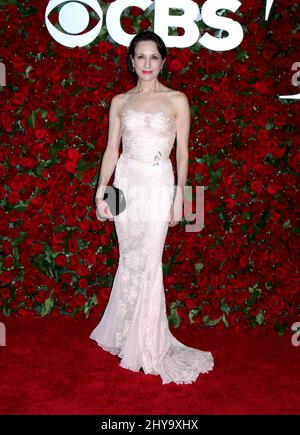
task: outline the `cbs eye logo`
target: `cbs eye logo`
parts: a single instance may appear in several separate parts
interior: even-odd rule
[[[101,30],[103,22],[103,12],[97,0],[81,0],[81,2],[58,0],[50,0],[45,12],[45,20],[48,31],[55,40],[61,44],[68,47],[83,46],[87,45],[93,41],[97,37]],[[81,33],[86,30],[90,22],[90,17],[88,9],[84,5],[84,4],[92,8],[98,17],[99,21],[95,27],[86,33],[82,34]],[[62,32],[50,22],[49,17],[52,11],[61,5],[62,5],[58,13],[58,21],[61,27],[66,33]]]

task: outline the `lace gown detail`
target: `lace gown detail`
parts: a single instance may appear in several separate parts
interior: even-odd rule
[[[174,194],[174,175],[171,161],[169,157],[175,138],[175,119],[165,112],[147,113],[128,109],[121,114],[122,152],[116,166],[113,184],[123,190],[127,201],[127,207],[122,213],[114,218],[119,247],[119,262],[108,303],[100,322],[90,336],[105,350],[121,357],[120,366],[137,372],[142,368],[145,374],[160,375],[163,384],[174,382],[178,384],[194,382],[200,373],[206,373],[214,368],[214,360],[210,352],[188,347],[177,340],[170,332],[167,317],[163,282],[162,263],[163,250],[168,228],[169,214]]]

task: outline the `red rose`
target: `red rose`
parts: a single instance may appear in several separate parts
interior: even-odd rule
[[[190,298],[185,300],[185,304],[188,309],[193,309],[197,306],[199,305],[198,300],[194,298]]]
[[[177,295],[177,299],[181,301],[185,301],[185,299],[187,299],[189,292],[185,290],[180,291]]]
[[[172,59],[170,63],[168,65],[168,70],[171,72],[178,72],[182,70],[185,65],[182,62],[179,58],[174,58],[176,59]]]
[[[256,181],[252,181],[250,185],[252,190],[256,192],[257,193],[261,193],[261,192],[263,188],[263,184],[258,180],[254,180]]]
[[[143,10],[141,8],[134,6],[130,8],[130,13],[131,15],[136,17],[142,14],[143,12]]]
[[[10,103],[16,106],[20,106],[23,105],[26,99],[26,96],[22,93],[14,93],[12,98],[10,99]]]
[[[25,309],[24,307],[20,307],[18,311],[19,316],[24,317],[29,317],[33,316],[33,312],[30,310]]]
[[[4,282],[6,284],[7,284],[11,283],[14,279],[14,273],[11,271],[5,271],[0,274],[0,283],[1,281]]]
[[[68,158],[73,161],[75,162],[73,163],[77,163],[77,161],[82,157],[80,152],[75,148],[69,148],[68,151]]]
[[[75,161],[67,161],[65,165],[68,172],[72,173],[70,174],[75,174],[77,171],[77,162]]]
[[[224,199],[224,204],[225,202],[226,207],[230,209],[233,208],[236,204],[235,200],[233,200],[233,199],[229,197],[229,198]]]
[[[39,255],[40,254],[44,251],[44,248],[42,244],[38,243],[34,243],[32,246],[32,255],[35,256]]]
[[[7,196],[7,199],[10,204],[14,204],[19,202],[20,198],[20,196],[19,192],[15,191],[10,191]]]
[[[35,133],[36,138],[40,140],[45,138],[48,132],[47,133],[47,129],[43,128],[39,128],[41,129],[36,129],[34,133]]]
[[[151,26],[151,22],[147,19],[143,19],[140,23],[140,26],[141,30],[146,30]]]
[[[79,280],[78,281],[78,285],[80,288],[84,288],[83,289],[88,287],[88,281],[85,279],[81,279]]]
[[[279,127],[283,127],[286,123],[286,116],[284,115],[278,115],[276,113],[273,121],[274,125],[278,126]]]
[[[248,265],[249,261],[248,257],[245,255],[241,255],[239,259],[239,263],[242,268],[244,268]]]
[[[267,192],[273,195],[277,193],[278,191],[282,189],[282,186],[278,185],[280,184],[274,183],[270,183],[267,188]]]
[[[67,260],[65,255],[61,254],[59,255],[55,258],[55,262],[58,266],[62,267],[66,265],[67,264]]]
[[[78,275],[83,276],[88,276],[89,272],[89,269],[87,267],[80,264],[78,264],[76,268],[76,271]]]
[[[98,298],[103,299],[106,301],[108,300],[111,292],[111,288],[107,287],[103,287],[103,289],[102,287],[98,294]]]
[[[167,287],[170,287],[174,285],[175,281],[175,276],[173,275],[167,275],[169,276],[165,277],[165,282]]]
[[[7,287],[3,287],[5,288],[0,289],[0,297],[2,297],[4,299],[8,299],[10,296],[10,289]]]
[[[14,262],[14,260],[12,256],[8,257],[3,259],[3,265],[5,269],[8,269],[13,266]]]
[[[35,300],[40,303],[44,303],[45,301],[49,296],[49,291],[39,291],[36,293]]]
[[[71,273],[66,273],[62,274],[60,278],[61,278],[61,279],[64,283],[71,284],[72,280],[73,277]]]
[[[177,312],[181,320],[180,326],[183,328],[185,328],[189,326],[190,325],[190,321],[188,315],[188,311],[187,309],[179,308],[178,307]]]
[[[51,316],[54,317],[58,317],[60,316],[60,312],[57,308],[53,308],[51,311]]]
[[[198,325],[202,324],[202,319],[200,315],[196,315],[198,316],[193,316],[193,324],[194,322],[197,326]]]
[[[122,16],[121,19],[121,25],[125,32],[129,33],[133,33],[132,23],[132,19],[128,17]]]

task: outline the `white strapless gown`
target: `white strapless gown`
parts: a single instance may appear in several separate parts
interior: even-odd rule
[[[166,310],[162,268],[163,249],[168,228],[169,213],[174,193],[174,175],[171,161],[169,156],[174,143],[176,131],[174,118],[165,112],[148,113],[127,109],[121,114],[121,125],[123,149],[116,166],[113,184],[124,191],[128,206],[120,215],[114,218],[120,253],[119,262],[108,303],[100,322],[90,335],[103,349],[121,357],[120,366],[136,372],[142,368],[145,374],[161,375],[163,384],[173,382],[177,384],[194,382],[200,373],[206,373],[213,369],[214,361],[210,352],[185,346],[172,335],[169,329]]]

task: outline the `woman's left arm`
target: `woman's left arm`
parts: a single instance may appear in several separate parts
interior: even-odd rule
[[[179,92],[174,100],[176,100],[176,144],[177,142],[176,151],[176,157],[177,179],[176,190],[170,212],[169,226],[173,226],[182,220],[182,212],[185,195],[184,196],[188,170],[188,163],[189,157],[188,148],[190,125],[190,109],[188,100],[185,94],[181,92]]]
[[[188,100],[184,93],[180,92],[176,100],[176,108],[177,112],[176,121],[176,144],[177,142],[176,151],[177,182],[176,189],[175,198],[180,196],[183,201],[184,195],[184,189],[186,184],[188,172],[188,167],[189,153],[188,148],[190,128],[190,108]]]

